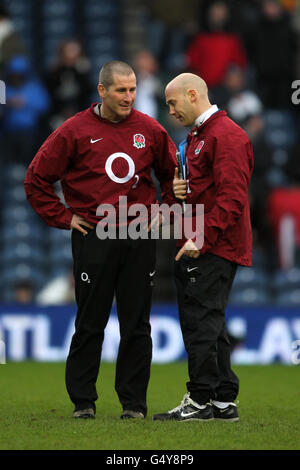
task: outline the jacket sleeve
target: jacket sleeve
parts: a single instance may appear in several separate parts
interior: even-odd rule
[[[249,199],[248,193],[250,180],[253,168],[253,154],[251,142],[242,137],[238,140],[235,135],[227,135],[216,138],[212,161],[213,172],[216,189],[215,203],[212,208],[204,217],[204,244],[201,249],[201,253],[214,246],[221,234],[225,232],[228,228],[234,225],[241,216]]]
[[[155,158],[153,168],[156,176],[160,184],[161,192],[162,202],[171,205],[177,202],[173,192],[173,182],[175,170],[177,165],[176,154],[176,146],[169,136],[166,130],[160,126],[160,130],[156,133],[155,139],[156,143]]]
[[[54,183],[62,179],[71,161],[74,151],[74,143],[72,138],[68,133],[64,127],[58,129],[52,133],[44,143],[32,161],[26,173],[24,185],[27,198],[36,213],[49,225],[53,227],[65,229],[70,229],[70,224],[73,214],[70,209],[65,206],[55,192],[54,187]]]

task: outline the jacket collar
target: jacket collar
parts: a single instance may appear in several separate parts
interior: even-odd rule
[[[212,121],[217,118],[222,117],[220,116],[225,116],[227,115],[226,111],[218,109],[212,114],[199,126],[195,125],[190,131],[188,135],[188,139],[190,139],[195,136],[201,133],[202,129]]]
[[[200,126],[216,112],[220,109],[216,106],[218,105],[212,105],[212,106],[200,115],[195,121],[195,126],[198,127]]]

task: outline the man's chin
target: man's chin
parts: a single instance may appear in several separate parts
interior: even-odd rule
[[[191,122],[184,119],[181,121],[181,124],[185,127],[189,128],[189,127],[193,126],[194,122],[193,121]]]
[[[123,119],[127,117],[129,114],[130,116],[131,110],[132,112],[132,107],[128,108],[121,108],[119,111],[119,117]]]
[[[178,120],[180,124],[184,127],[189,127],[190,125],[191,124],[187,123],[185,119],[181,118],[178,119]]]

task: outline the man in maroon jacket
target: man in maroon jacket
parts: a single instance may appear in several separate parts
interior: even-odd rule
[[[100,216],[106,213],[98,207],[113,207],[119,214],[121,210],[121,198],[127,198],[128,211],[137,202],[148,208],[156,201],[156,189],[151,176],[152,167],[160,184],[163,202],[174,203],[172,184],[176,161],[176,148],[163,127],[155,120],[133,108],[136,92],[136,77],[131,67],[121,61],[112,61],[102,67],[100,72],[98,90],[101,100],[68,120],[51,134],[41,147],[30,165],[26,175],[25,188],[28,199],[33,208],[48,225],[63,229],[72,229],[72,247],[74,262],[75,292],[78,309],[75,324],[75,328],[66,365],[66,384],[69,395],[75,406],[73,417],[78,418],[94,418],[97,396],[96,386],[105,329],[115,295],[120,326],[120,342],[116,368],[116,380],[115,385],[123,410],[122,418],[144,418],[147,412],[146,393],[149,379],[152,348],[149,320],[153,279],[155,271],[155,239],[131,238],[124,231],[124,222],[116,223],[112,232],[116,237],[99,237],[98,230]],[[59,200],[54,191],[53,184],[60,179],[67,207]]]
[[[191,217],[195,218],[197,204],[204,204],[204,237],[199,233],[192,239],[182,239],[178,244],[178,251],[175,263],[175,275],[180,319],[183,337],[188,356],[189,381],[187,385],[188,392],[179,406],[169,412],[155,415],[154,420],[208,420],[212,419],[234,421],[239,419],[235,401],[239,388],[239,380],[232,370],[230,362],[230,344],[226,333],[225,310],[228,298],[238,265],[252,266],[252,236],[248,195],[248,189],[253,167],[253,157],[252,146],[246,133],[229,118],[226,113],[210,103],[206,83],[197,75],[186,73],[180,75],[170,82],[166,89],[166,99],[171,115],[178,119],[184,126],[193,126],[187,138],[185,150],[186,180],[179,179],[177,168],[173,184],[174,193],[177,199],[184,201],[192,206]]]

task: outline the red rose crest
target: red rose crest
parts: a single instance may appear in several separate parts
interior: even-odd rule
[[[145,147],[145,137],[141,134],[135,134],[133,137],[133,142],[134,140],[133,146],[139,149]]]

